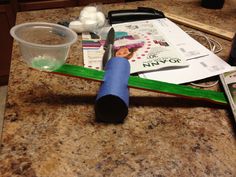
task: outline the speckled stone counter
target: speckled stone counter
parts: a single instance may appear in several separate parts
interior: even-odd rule
[[[123,124],[115,125],[108,125],[94,122],[94,102],[100,83],[80,79],[50,74],[28,68],[21,60],[18,43],[14,43],[10,77],[2,140],[0,159],[0,177],[101,177],[105,176],[118,177],[164,177],[179,176],[184,177],[197,176],[201,177],[208,176],[218,176],[231,177],[236,176],[236,154],[235,131],[233,124],[233,117],[228,106],[221,106],[199,101],[195,101],[151,92],[130,89],[130,105],[129,114]],[[235,1],[229,0],[221,10],[212,10],[201,8],[198,0],[179,0],[174,2],[170,0],[133,2],[128,4],[112,4],[101,7],[105,11],[113,9],[134,8],[138,6],[147,6],[209,24],[232,31],[236,30],[236,20]],[[27,12],[17,13],[17,23],[36,21],[56,22],[60,20],[73,19],[79,15],[81,7]],[[83,65],[81,42],[79,39],[72,47],[69,54],[68,63]],[[229,41],[216,38],[225,47],[219,55],[225,60],[228,56],[230,45]],[[210,89],[220,90],[219,86]]]

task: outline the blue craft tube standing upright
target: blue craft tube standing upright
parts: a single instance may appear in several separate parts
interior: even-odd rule
[[[130,74],[130,65],[127,59],[119,57],[114,57],[108,61],[105,67],[105,73],[104,80],[101,86],[96,99],[95,107],[96,121],[100,122],[113,123],[122,123],[127,115],[128,114],[129,100],[129,96],[128,81]]]

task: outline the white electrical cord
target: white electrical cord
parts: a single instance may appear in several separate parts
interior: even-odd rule
[[[189,34],[189,35],[202,37],[207,41],[209,50],[210,50],[214,53],[219,53],[223,49],[221,44],[217,41],[207,36],[203,33],[198,31],[187,31],[185,32]]]
[[[219,53],[223,49],[221,44],[217,41],[207,36],[203,33],[198,31],[184,31],[190,35],[195,36],[201,37],[205,39],[208,45],[209,50],[211,50],[214,54]],[[190,83],[191,85],[199,87],[206,88],[212,87],[218,84],[219,81],[217,80],[211,84],[204,84]]]
[[[219,80],[217,80],[211,84],[206,84],[208,85],[204,84],[205,85],[202,84],[190,83],[191,85],[199,87],[206,88],[212,87],[218,84]]]

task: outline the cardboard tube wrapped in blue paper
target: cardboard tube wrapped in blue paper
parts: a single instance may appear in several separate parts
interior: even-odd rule
[[[127,115],[128,114],[129,98],[128,81],[130,74],[130,65],[127,59],[119,57],[114,57],[107,62],[105,69],[105,73],[104,80],[101,86],[98,94],[96,100],[95,107],[96,121],[100,122],[113,123],[122,123]]]

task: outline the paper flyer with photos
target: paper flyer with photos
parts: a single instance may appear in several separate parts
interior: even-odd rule
[[[126,58],[130,63],[131,67],[131,73],[137,73],[158,70],[165,68],[169,68],[173,69],[185,67],[188,67],[188,64],[185,59],[181,54],[171,42],[167,40],[165,36],[155,25],[154,21],[150,20],[145,21],[140,21],[136,22],[124,23],[113,25],[115,32],[114,54],[117,56]],[[105,43],[107,32],[106,30],[105,32],[98,35],[87,33],[82,33],[82,43],[83,49],[84,63],[85,67],[97,69],[102,69],[102,58],[104,51],[103,46]]]

